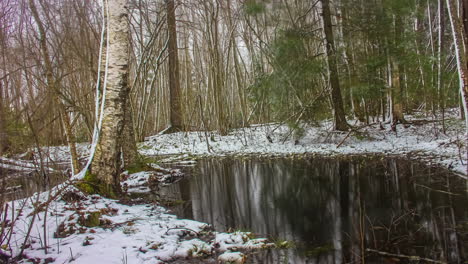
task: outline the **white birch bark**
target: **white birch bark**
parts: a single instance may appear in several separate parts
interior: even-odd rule
[[[114,190],[119,190],[119,176],[121,168],[122,160],[121,160],[125,110],[125,104],[129,95],[128,74],[129,48],[129,40],[128,31],[129,27],[128,20],[127,0],[113,0],[108,2],[108,48],[107,46],[108,55],[107,59],[108,67],[106,79],[106,86],[102,125],[100,136],[91,165],[91,173],[95,175],[98,180],[107,185],[113,186]]]
[[[109,39],[107,35],[108,30],[108,26],[107,19],[108,15],[107,0],[101,0],[102,12],[102,21],[101,38],[100,42],[98,72],[96,87],[95,102],[95,119],[93,135],[91,144],[90,153],[88,160],[84,168],[77,174],[73,175],[73,179],[83,179],[90,166],[95,154],[100,132],[102,125],[103,114],[103,110],[105,99],[106,84],[106,80],[108,65],[108,49],[106,48],[108,45]]]

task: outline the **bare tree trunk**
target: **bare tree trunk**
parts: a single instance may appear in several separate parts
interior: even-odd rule
[[[438,0],[438,36],[437,69],[437,86],[439,106],[442,114],[442,125],[443,133],[446,133],[445,120],[445,100],[444,81],[442,76],[443,66],[443,61],[444,39],[445,24],[444,22],[445,18],[444,5],[444,0]]]
[[[182,114],[181,102],[180,79],[178,53],[176,25],[175,12],[175,7],[174,0],[166,0],[167,18],[169,40],[168,49],[169,57],[168,55],[169,63],[169,82],[170,104],[170,115],[171,131],[178,131],[183,129]]]
[[[467,28],[465,28],[461,18],[457,16],[457,8],[455,0],[446,0],[447,6],[449,12],[449,16],[451,23],[453,39],[455,46],[455,50],[457,62],[458,71],[460,80],[460,92],[462,96],[463,107],[465,115],[466,127],[468,133],[468,72],[466,48],[467,43]]]
[[[5,116],[3,102],[3,82],[4,81],[0,80],[0,157],[4,152],[8,150],[8,140],[7,133],[5,129]]]
[[[322,6],[322,13],[326,43],[327,56],[328,62],[329,76],[331,88],[331,92],[332,102],[334,110],[334,116],[335,122],[334,126],[336,130],[345,131],[349,129],[349,126],[346,120],[340,86],[339,79],[338,71],[336,63],[336,52],[334,42],[333,32],[330,11],[329,0],[321,0]]]
[[[137,163],[138,159],[138,154],[134,129],[134,125],[130,102],[130,98],[126,98],[128,102],[125,105],[125,109],[123,138],[124,140],[122,141],[123,157],[124,166],[128,166]]]
[[[449,18],[450,18],[453,36],[453,40],[455,45],[455,51],[459,76],[460,92],[462,96],[462,100],[465,117],[465,126],[466,136],[465,141],[468,141],[468,76],[467,53],[467,48],[468,43],[467,38],[467,29],[465,23],[465,29],[461,18],[457,16],[457,10],[455,0],[447,0],[447,6],[449,13]],[[466,155],[468,156],[468,147],[467,145]],[[468,164],[466,173],[468,173]],[[467,5],[464,6],[468,7]]]
[[[390,67],[392,67],[392,74],[391,78],[393,79],[391,89],[393,89],[392,108],[392,130],[396,131],[396,125],[399,123],[405,123],[404,115],[403,102],[403,67],[401,64],[399,59],[396,59],[396,61],[394,60]],[[400,16],[396,14],[395,21],[395,44],[397,45],[401,43],[402,37],[402,21]]]
[[[2,71],[2,76],[0,79],[0,156],[9,149],[8,136],[6,129],[6,122],[4,104],[4,99],[6,103],[4,96],[4,91],[6,91],[8,87],[4,84],[7,83],[7,78],[5,70]],[[1,54],[3,67],[4,69],[7,69],[6,60],[7,42],[5,33],[6,29],[0,28],[0,39],[2,50]],[[0,21],[1,24],[4,21]]]
[[[60,90],[58,85],[58,81],[55,79],[47,45],[46,35],[44,27],[42,21],[39,16],[34,0],[29,0],[29,4],[34,18],[37,24],[40,36],[40,45],[43,58],[44,62],[46,79],[49,91],[53,95],[53,99],[57,105],[60,113],[60,117],[62,121],[64,128],[68,145],[69,145],[71,157],[72,166],[72,170],[73,174],[78,173],[80,169],[76,147],[75,141],[76,142],[72,129],[70,118],[62,101],[60,97]]]
[[[218,130],[221,135],[227,135],[229,128],[229,122],[227,119],[227,115],[226,110],[229,109],[227,102],[224,97],[225,89],[225,74],[223,65],[220,29],[220,25],[219,12],[220,6],[217,1],[215,6],[214,6],[211,14],[212,16],[210,23],[212,42],[213,66],[214,64],[212,75],[213,73],[214,103],[217,115]]]
[[[127,4],[127,0],[115,0],[107,2],[109,11],[108,18],[109,29],[108,36],[109,40],[108,53],[108,59],[107,85],[105,88],[105,97],[103,118],[101,131],[95,154],[91,165],[89,177],[84,180],[96,180],[99,184],[98,189],[93,191],[109,196],[115,196],[120,190],[119,176],[121,172],[123,141],[128,139],[124,138],[125,110],[129,95],[128,75],[129,53],[129,36],[128,32],[129,28]]]

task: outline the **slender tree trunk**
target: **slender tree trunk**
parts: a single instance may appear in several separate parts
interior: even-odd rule
[[[211,26],[212,39],[213,51],[212,49],[213,57],[213,79],[214,97],[215,105],[217,116],[218,130],[221,135],[227,135],[229,128],[229,122],[227,119],[227,113],[226,113],[229,108],[224,96],[225,90],[225,74],[223,64],[222,54],[220,41],[219,8],[219,4],[217,1],[212,14]]]
[[[449,12],[449,16],[451,23],[453,39],[455,46],[455,50],[457,62],[458,72],[459,74],[460,92],[462,96],[463,109],[465,114],[466,128],[468,134],[468,70],[466,48],[465,48],[468,43],[467,38],[466,29],[461,18],[457,16],[457,6],[455,0],[446,0],[447,7]]]
[[[6,122],[5,116],[3,102],[3,82],[4,81],[0,80],[0,156],[2,156],[4,152],[8,150],[8,140],[7,133],[5,129],[5,120]]]
[[[443,75],[443,60],[444,40],[445,23],[444,0],[438,0],[438,36],[437,69],[437,88],[438,94],[439,108],[442,114],[442,129],[444,134],[446,133],[445,120],[445,95]]]
[[[393,68],[392,73],[392,87],[393,91],[392,106],[392,130],[396,130],[396,125],[399,123],[405,123],[404,115],[403,102],[403,86],[403,67],[399,59],[393,59],[391,66]],[[395,46],[401,45],[402,37],[402,20],[400,15],[396,15],[395,20]],[[401,48],[397,48],[399,54],[403,52]]]
[[[235,35],[236,30],[236,26],[233,20],[232,11],[231,0],[227,0],[227,9],[228,27],[230,32],[230,47],[232,51],[233,70],[235,75],[236,87],[232,86],[233,94],[237,88],[237,95],[239,104],[237,108],[241,115],[241,123],[244,127],[247,123],[247,117],[246,115],[247,109],[245,100],[244,87],[245,82],[242,75],[240,66],[237,41]]]
[[[428,26],[429,36],[430,56],[434,58],[436,57],[436,49],[434,40],[433,19],[430,2],[428,0],[427,5]],[[431,67],[428,75],[429,77],[427,82],[427,84],[428,82],[430,87],[437,87],[436,84],[436,71],[434,70],[436,66],[435,61],[431,61]],[[438,96],[437,95],[435,96],[431,96],[431,107],[432,115],[435,116],[438,105],[436,101]]]
[[[468,76],[467,53],[467,47],[468,43],[467,38],[467,33],[468,27],[466,23],[464,26],[462,19],[457,16],[457,11],[456,4],[455,0],[447,0],[447,6],[449,13],[449,17],[451,22],[451,26],[453,35],[453,39],[455,46],[455,51],[459,76],[460,94],[461,94],[465,119],[465,129],[466,135],[465,142],[468,142]],[[466,148],[466,154],[468,158],[468,145]],[[468,173],[468,164],[466,173]],[[466,4],[465,7],[468,7]]]
[[[329,0],[321,0],[322,6],[322,13],[326,45],[329,72],[329,76],[331,88],[331,92],[332,102],[334,110],[334,118],[335,122],[334,126],[336,130],[345,131],[349,129],[349,126],[346,120],[342,97],[340,87],[338,71],[336,61],[336,52],[334,42],[333,32],[330,11]]]
[[[349,20],[348,9],[350,4],[348,0],[343,0],[341,6],[342,4],[342,28],[343,40],[345,43],[344,55],[346,59],[347,72],[348,76],[348,84],[349,88],[350,100],[351,105],[354,116],[356,118],[361,122],[365,122],[366,121],[361,104],[362,98],[355,95],[353,90],[354,86],[358,83],[356,69],[354,59],[354,55],[353,42],[351,38],[352,34],[350,34]]]
[[[108,53],[108,59],[107,85],[105,88],[105,99],[102,126],[100,135],[93,161],[92,160],[90,171],[94,179],[86,178],[84,180],[95,180],[99,182],[99,187],[96,191],[104,195],[111,196],[115,196],[120,190],[119,177],[122,169],[123,141],[129,139],[124,137],[125,118],[129,95],[128,73],[129,57],[129,29],[127,4],[127,0],[115,0],[107,2],[109,11],[108,20],[109,29],[108,36],[109,40]]]
[[[4,91],[8,90],[8,85],[7,76],[5,75],[6,71],[4,69],[2,72],[3,77],[0,81],[0,156],[2,156],[5,151],[8,151],[9,145],[8,134],[6,130],[6,121],[5,114],[6,114],[4,106],[4,101],[6,102],[4,95]],[[2,54],[2,60],[3,68],[7,70],[6,57],[7,46],[6,35],[4,32],[7,29],[0,29],[0,38],[2,49],[1,56]]]
[[[175,12],[175,5],[174,0],[166,0],[167,18],[169,41],[168,45],[169,63],[169,77],[170,109],[170,115],[171,131],[179,131],[183,129],[182,114],[181,102],[180,79],[179,67],[178,52]]]
[[[415,22],[415,27],[418,33],[416,38],[415,39],[414,44],[415,42],[415,48],[418,59],[419,67],[419,71],[422,88],[422,100],[426,106],[424,108],[425,110],[428,104],[427,99],[426,93],[427,95],[427,88],[425,74],[425,70],[422,61],[422,57],[421,53],[422,53],[421,47],[423,47],[426,45],[424,42],[423,26],[424,24],[419,17],[416,17]],[[424,8],[423,3],[422,1],[418,2],[418,3],[416,8],[417,12],[424,13]],[[429,25],[431,22],[428,21]],[[427,19],[430,20],[430,18]]]
[[[62,101],[60,97],[60,90],[58,81],[54,77],[52,65],[49,54],[44,26],[37,10],[34,0],[29,0],[29,4],[34,18],[37,24],[40,37],[40,46],[44,62],[46,79],[49,91],[52,95],[54,101],[57,105],[64,128],[68,145],[70,150],[72,167],[72,174],[78,173],[80,169],[76,147],[76,141],[72,129],[70,118]]]
[[[97,98],[96,97],[95,114],[95,126],[99,121],[101,113],[101,105],[97,102],[102,102],[103,93],[104,91],[105,81],[107,69],[107,59],[108,33],[108,5],[107,0],[103,0],[102,3],[103,4],[102,9],[103,22],[102,29],[101,43],[100,58],[98,70],[99,70],[98,75],[97,73],[99,79],[98,82],[96,94]]]

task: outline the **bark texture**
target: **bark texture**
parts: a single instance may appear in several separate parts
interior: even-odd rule
[[[5,126],[5,122],[6,122],[3,103],[3,84],[0,79],[0,157],[4,152],[8,150],[8,138]]]
[[[403,67],[400,62],[396,57],[391,66],[392,68],[392,85],[391,89],[393,90],[392,95],[393,96],[392,101],[392,130],[396,131],[396,125],[399,123],[406,123],[404,118],[403,95]],[[401,16],[397,15],[394,22],[395,28],[395,45],[402,42],[402,33],[403,25]],[[399,54],[403,54],[404,50],[401,48],[396,48]]]
[[[462,95],[463,106],[465,115],[466,127],[468,133],[468,76],[467,53],[466,48],[465,48],[468,43],[467,38],[467,26],[463,24],[462,18],[457,15],[457,4],[455,0],[446,0],[449,16],[452,28],[452,33],[455,45],[455,50],[460,81],[460,92]]]
[[[349,129],[349,126],[346,120],[340,86],[339,79],[338,71],[336,61],[336,55],[330,11],[329,0],[321,0],[322,6],[322,14],[324,29],[326,44],[327,59],[328,59],[329,76],[331,88],[331,94],[334,113],[334,126],[336,130],[345,131]]]
[[[166,0],[167,17],[168,31],[169,35],[168,48],[169,57],[168,55],[169,63],[169,78],[170,104],[170,122],[172,127],[171,131],[175,132],[183,129],[182,117],[181,98],[180,83],[179,79],[180,79],[178,55],[177,36],[176,28],[175,9],[175,5],[174,0]]]
[[[108,53],[108,61],[107,84],[105,90],[105,101],[101,131],[94,158],[91,164],[90,173],[93,179],[104,185],[98,191],[103,194],[112,195],[120,191],[119,177],[122,169],[122,154],[126,104],[127,104],[129,95],[128,74],[129,52],[129,42],[128,29],[129,29],[127,4],[127,0],[114,0],[108,2],[108,21],[109,29],[108,36],[109,40]]]
[[[132,114],[130,102],[129,103],[130,98],[127,98],[128,102],[125,105],[124,127],[123,134],[122,148],[123,152],[123,159],[124,167],[130,166],[137,163],[139,159],[136,143]]]
[[[438,33],[438,41],[437,64],[437,87],[439,103],[439,108],[442,113],[442,125],[443,133],[446,133],[445,118],[445,96],[444,81],[442,77],[443,71],[443,54],[445,47],[444,37],[445,27],[445,15],[444,0],[438,0],[438,26],[439,24]]]

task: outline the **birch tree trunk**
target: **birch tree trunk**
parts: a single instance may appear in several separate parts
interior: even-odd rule
[[[136,139],[134,129],[134,123],[131,108],[130,99],[127,95],[127,101],[125,104],[124,114],[125,113],[124,119],[123,142],[122,140],[123,159],[124,167],[137,163],[138,159],[138,153],[136,143]]]
[[[97,181],[98,185],[98,189],[94,191],[107,196],[115,196],[120,190],[119,178],[122,168],[123,144],[123,140],[129,140],[124,138],[124,129],[126,104],[128,104],[129,91],[128,78],[129,48],[129,39],[128,32],[129,28],[127,4],[127,0],[113,0],[108,2],[108,23],[109,27],[108,36],[109,40],[108,53],[108,61],[107,84],[105,88],[105,97],[104,108],[101,132],[94,157],[90,169],[90,173],[84,179]]]

